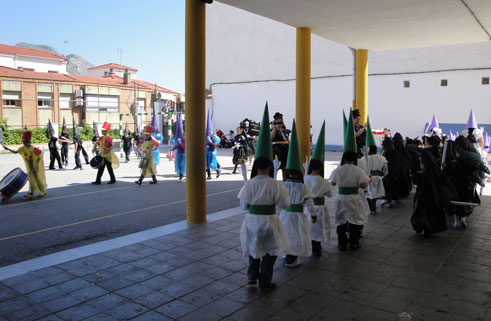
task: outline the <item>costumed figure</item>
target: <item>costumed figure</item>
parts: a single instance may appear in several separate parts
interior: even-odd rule
[[[96,180],[91,183],[97,185],[101,184],[101,179],[103,174],[106,167],[110,176],[110,180],[107,184],[112,184],[116,183],[115,176],[113,170],[119,168],[119,161],[113,150],[113,144],[112,140],[108,135],[109,130],[112,124],[105,122],[102,127],[102,135],[96,142],[93,149],[93,153],[95,153],[98,147],[100,156],[104,158],[104,165],[99,168],[97,174]]]
[[[144,129],[144,141],[140,143],[141,155],[142,155],[140,163],[141,173],[139,180],[135,181],[136,184],[141,185],[143,180],[146,176],[151,176],[153,181],[149,184],[157,184],[156,173],[156,167],[154,161],[153,155],[153,151],[158,148],[159,142],[154,138],[151,135],[153,128],[151,125],[147,125]]]
[[[311,189],[314,196],[313,200],[315,209],[317,214],[317,222],[313,223],[309,220],[311,235],[312,251],[313,255],[317,257],[321,256],[322,244],[327,245],[331,236],[331,226],[327,203],[325,203],[325,196],[330,197],[332,196],[332,186],[327,179],[324,178],[324,166],[325,144],[325,121],[324,121],[311,159],[307,171],[308,175],[304,177],[305,184]]]
[[[397,162],[395,174],[399,177],[400,187],[400,196],[403,198],[407,197],[412,189],[412,184],[410,172],[411,163],[410,162],[410,157],[406,150],[403,138],[400,133],[396,132],[393,138],[395,152],[397,155]],[[431,140],[438,139],[435,135],[435,137]]]
[[[439,124],[435,115],[433,113],[432,119],[425,132],[426,137],[430,136],[438,136],[440,139],[442,135],[442,129],[441,129]]]
[[[75,160],[76,166],[72,169],[76,170],[78,169],[82,170],[82,166],[80,158],[80,155],[83,150],[82,141],[78,132],[78,129],[75,123],[75,121],[73,121],[73,140],[75,155]],[[87,158],[86,161],[88,160]]]
[[[233,144],[233,158],[232,160],[234,165],[234,169],[231,174],[236,174],[237,172],[238,165],[240,165],[243,158],[245,160],[247,159],[248,151],[248,138],[247,138],[243,127],[238,127],[237,130],[237,134],[235,137]]]
[[[250,125],[250,120],[246,118],[242,122],[240,126],[244,128],[244,132],[248,140],[248,148],[247,153],[248,151],[249,166],[252,166],[252,161],[253,157],[255,154],[255,140],[256,136],[252,135],[252,133]]]
[[[289,242],[279,217],[276,213],[276,206],[282,209],[290,205],[288,190],[279,182],[273,180],[273,157],[271,139],[269,129],[269,120],[268,109],[266,104],[263,117],[250,180],[246,182],[238,195],[241,204],[241,208],[248,211],[245,215],[240,234],[241,245],[244,256],[249,258],[249,266],[247,272],[249,284],[256,284],[259,279],[259,288],[266,290],[273,289],[277,286],[272,281],[274,263],[278,255],[284,255],[289,252]]]
[[[29,184],[29,192],[23,196],[27,198],[31,199],[34,193],[38,193],[38,197],[45,197],[47,188],[44,165],[43,153],[40,149],[31,145],[32,132],[28,131],[23,131],[22,136],[22,141],[23,145],[15,151],[3,145],[3,148],[15,154],[20,153],[24,160],[27,172]]]
[[[411,223],[414,230],[418,233],[422,233],[426,236],[447,230],[444,208],[450,202],[449,195],[445,195],[442,188],[443,182],[443,174],[434,159],[433,155],[429,149],[423,149],[421,153],[421,171],[414,173],[413,180],[417,187],[413,202],[413,213],[411,217]]]
[[[360,124],[361,117],[360,112],[357,108],[351,112],[353,120],[356,141],[357,147],[358,158],[361,158],[363,155],[363,147],[365,146],[366,136],[366,127]]]
[[[366,145],[368,148],[368,155],[363,156],[358,162],[358,166],[369,175],[372,177],[371,181],[367,188],[367,192],[366,196],[371,214],[376,214],[377,205],[376,204],[377,199],[385,198],[385,191],[383,183],[383,178],[388,172],[387,161],[385,157],[377,154],[377,147],[371,128],[369,120],[367,120],[367,126]]]
[[[359,241],[362,226],[367,224],[369,210],[368,205],[364,197],[362,189],[366,188],[370,184],[370,179],[363,170],[356,166],[358,159],[358,150],[356,145],[353,118],[349,117],[344,139],[344,150],[340,166],[332,172],[329,179],[331,184],[338,187],[338,193],[335,200],[335,221],[338,238],[338,248],[343,251],[347,249],[348,243],[352,249],[358,249],[362,246]],[[349,239],[346,235],[349,230]]]
[[[163,143],[163,137],[160,133],[158,129],[157,128],[153,134],[152,132],[153,137],[159,144],[154,150],[152,153],[155,165],[158,166],[160,163],[160,152],[159,145]]]
[[[217,161],[217,147],[220,142],[220,138],[214,134],[213,125],[213,117],[208,110],[207,124],[206,135],[206,165],[207,179],[210,180],[211,178],[211,169],[215,170],[217,174],[216,173],[216,178],[220,178],[219,177],[221,173],[220,167]]]
[[[279,167],[282,171],[283,180],[286,181],[286,171],[285,169],[288,155],[289,145],[289,136],[283,121],[283,115],[277,112],[275,115],[275,119],[272,124],[271,135],[273,147],[273,153],[274,157],[278,159],[280,163],[280,167]]]
[[[177,115],[177,122],[176,133],[173,139],[174,148],[172,149],[176,151],[176,156],[174,161],[176,173],[179,175],[179,180],[182,181],[185,174],[186,167],[185,154],[185,138],[183,129],[182,114],[180,111]]]
[[[130,131],[126,129],[125,132],[125,134],[122,139],[123,141],[123,148],[125,155],[125,162],[129,162],[130,160],[130,156],[132,144],[132,138],[130,134]]]
[[[59,168],[59,169],[63,169],[64,167],[62,164],[59,152],[58,151],[58,145],[57,147],[58,138],[55,134],[55,130],[53,128],[50,120],[49,119],[48,128],[48,135],[49,141],[48,146],[50,153],[50,161],[49,168],[50,170],[54,170],[55,160],[57,161]]]
[[[64,117],[63,116],[62,132],[60,136],[59,140],[61,143],[61,158],[62,164],[63,164],[65,168],[68,164],[68,162],[69,156],[68,156],[70,140],[70,136],[68,132],[67,131],[67,127],[66,122]]]
[[[317,220],[317,215],[315,210],[313,201],[314,195],[309,187],[303,183],[303,171],[297,138],[295,119],[293,121],[291,136],[286,167],[286,180],[283,184],[288,189],[290,200],[290,205],[280,213],[280,218],[290,243],[290,250],[284,259],[284,267],[294,267],[301,264],[299,256],[312,256],[312,250],[311,236],[308,216],[314,224]]]

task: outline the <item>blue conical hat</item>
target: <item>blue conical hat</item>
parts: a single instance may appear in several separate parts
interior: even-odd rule
[[[180,111],[177,115],[177,120],[176,131],[175,138],[176,140],[180,138],[182,139],[183,137],[183,129],[182,114]]]
[[[478,126],[473,110],[471,109],[467,123],[467,127],[465,128],[473,128],[477,129],[478,127]]]

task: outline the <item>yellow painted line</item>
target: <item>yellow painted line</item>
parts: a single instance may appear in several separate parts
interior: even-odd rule
[[[180,201],[175,201],[152,206],[144,208],[138,209],[122,212],[100,217],[90,219],[76,222],[68,224],[56,226],[35,231],[14,235],[2,238],[0,238],[0,241],[2,241],[38,234],[44,232],[60,229],[64,228],[83,224],[107,219],[115,217],[122,216],[139,212],[146,211],[167,206],[186,202],[183,200],[178,200]],[[240,188],[236,188],[238,189],[233,189],[209,194],[206,196],[214,196],[240,190]]]

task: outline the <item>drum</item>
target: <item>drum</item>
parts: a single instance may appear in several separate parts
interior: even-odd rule
[[[105,162],[105,160],[102,156],[98,155],[94,157],[93,157],[90,162],[90,166],[95,169],[98,169],[104,166]]]
[[[14,196],[17,192],[23,188],[27,181],[28,175],[19,168],[15,168],[15,169],[8,173],[0,182],[0,191],[4,199],[9,199]]]

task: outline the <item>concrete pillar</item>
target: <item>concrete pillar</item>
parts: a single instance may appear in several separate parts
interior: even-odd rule
[[[310,160],[310,126],[311,104],[311,28],[297,28],[296,33],[296,124],[301,161],[305,163],[307,156]]]
[[[360,112],[361,117],[360,122],[361,126],[365,124],[367,119],[367,87],[368,71],[367,67],[368,57],[368,50],[362,49],[357,49],[356,52],[356,107]]]
[[[186,216],[188,224],[198,224],[206,222],[206,192],[205,167],[205,75],[205,3],[198,0],[186,0],[185,17],[185,82],[186,104],[185,132],[186,144]]]

